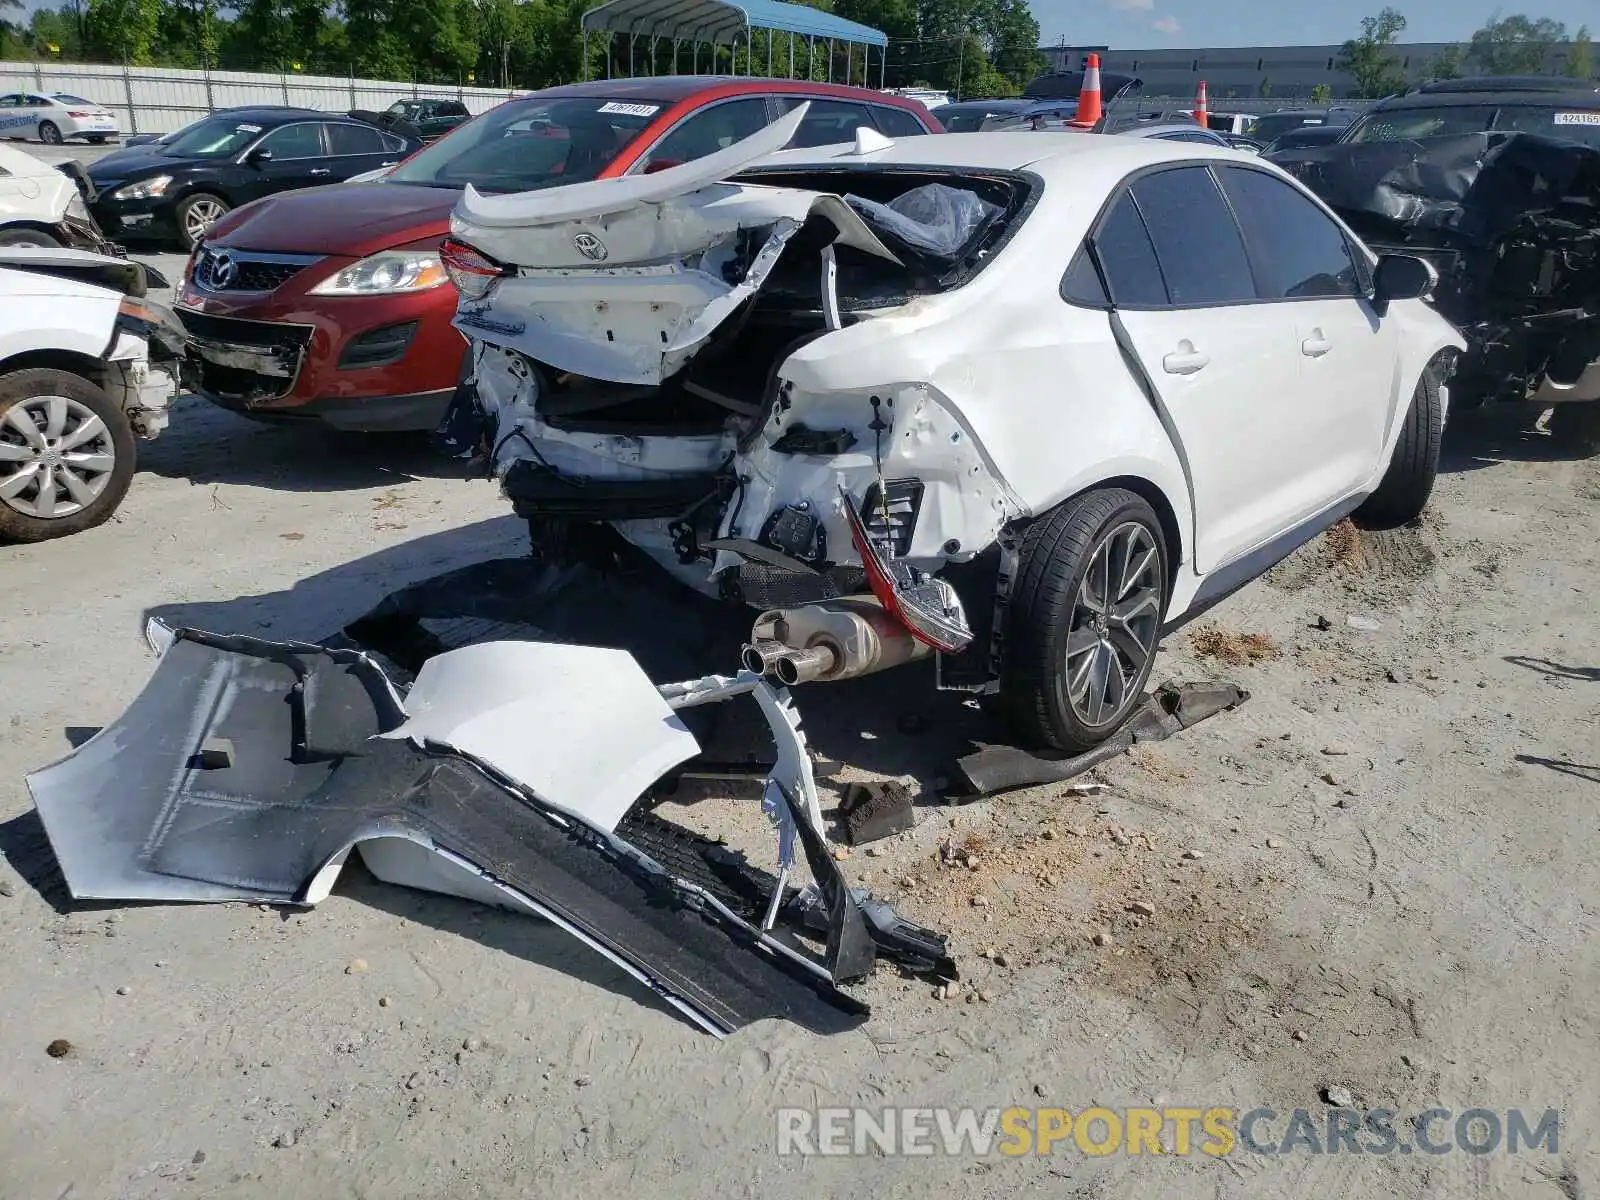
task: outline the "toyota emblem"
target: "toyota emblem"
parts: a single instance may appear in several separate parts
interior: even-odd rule
[[[607,258],[608,252],[604,244],[595,236],[586,232],[580,232],[574,236],[573,241],[578,251],[587,258],[594,261],[602,261]]]

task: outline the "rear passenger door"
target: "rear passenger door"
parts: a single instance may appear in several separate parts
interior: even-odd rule
[[[1292,321],[1298,341],[1300,386],[1290,405],[1320,451],[1307,476],[1308,503],[1326,506],[1355,490],[1373,474],[1380,462],[1397,395],[1394,373],[1397,334],[1394,322],[1380,320],[1367,298],[1369,271],[1339,226],[1323,210],[1292,185],[1266,171],[1240,167],[1215,168],[1244,233],[1262,302]]]
[[[329,153],[327,162],[321,165],[327,170],[326,180],[336,182],[398,161],[398,155],[391,151],[389,141],[377,128],[363,124],[340,122],[331,122],[324,125],[324,135]]]
[[[1194,562],[1198,572],[1212,571],[1294,525],[1292,517],[1313,507],[1307,479],[1319,452],[1298,408],[1299,352],[1294,323],[1273,305],[1259,304],[1249,259],[1237,223],[1207,167],[1185,164],[1136,176],[1097,225],[1093,238],[1125,336],[1177,437],[1192,487],[1196,521]]]

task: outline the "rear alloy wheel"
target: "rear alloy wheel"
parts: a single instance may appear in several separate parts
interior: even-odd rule
[[[38,127],[38,135],[41,142],[50,145],[60,145],[63,141],[63,137],[59,128],[52,121],[41,121]]]
[[[128,418],[102,389],[80,376],[59,370],[34,368],[0,376],[0,540],[35,542],[80,532],[105,522],[124,498],[134,472],[136,448]]]
[[[1550,435],[1560,448],[1587,456],[1600,453],[1600,401],[1581,401],[1554,405],[1547,426]]]
[[[230,205],[220,197],[207,193],[195,193],[185,198],[177,205],[176,215],[180,238],[186,251],[192,251],[216,222],[230,210]]]
[[[1143,497],[1121,489],[1105,489],[1071,499],[1030,526],[1023,539],[1016,582],[1007,606],[1006,660],[998,703],[1016,735],[1026,743],[1074,754],[1090,750],[1113,735],[1140,702],[1155,658],[1168,588],[1167,550],[1158,517]]]

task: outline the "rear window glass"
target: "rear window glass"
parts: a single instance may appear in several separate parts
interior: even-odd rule
[[[872,112],[880,131],[887,136],[896,138],[926,134],[925,126],[912,114],[902,109],[884,106],[874,106]]]
[[[1496,110],[1494,105],[1398,108],[1372,113],[1361,121],[1348,135],[1347,142],[1364,143],[1415,139],[1473,133],[1489,129]]]
[[[62,104],[82,105],[94,106],[94,102],[75,95],[63,93],[56,93],[51,97]]]

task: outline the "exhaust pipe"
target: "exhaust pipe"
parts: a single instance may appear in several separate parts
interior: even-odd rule
[[[742,653],[743,665],[788,686],[815,681],[835,681],[859,677],[927,657],[932,648],[916,639],[871,596],[863,596],[765,612],[754,623],[751,640]]]

